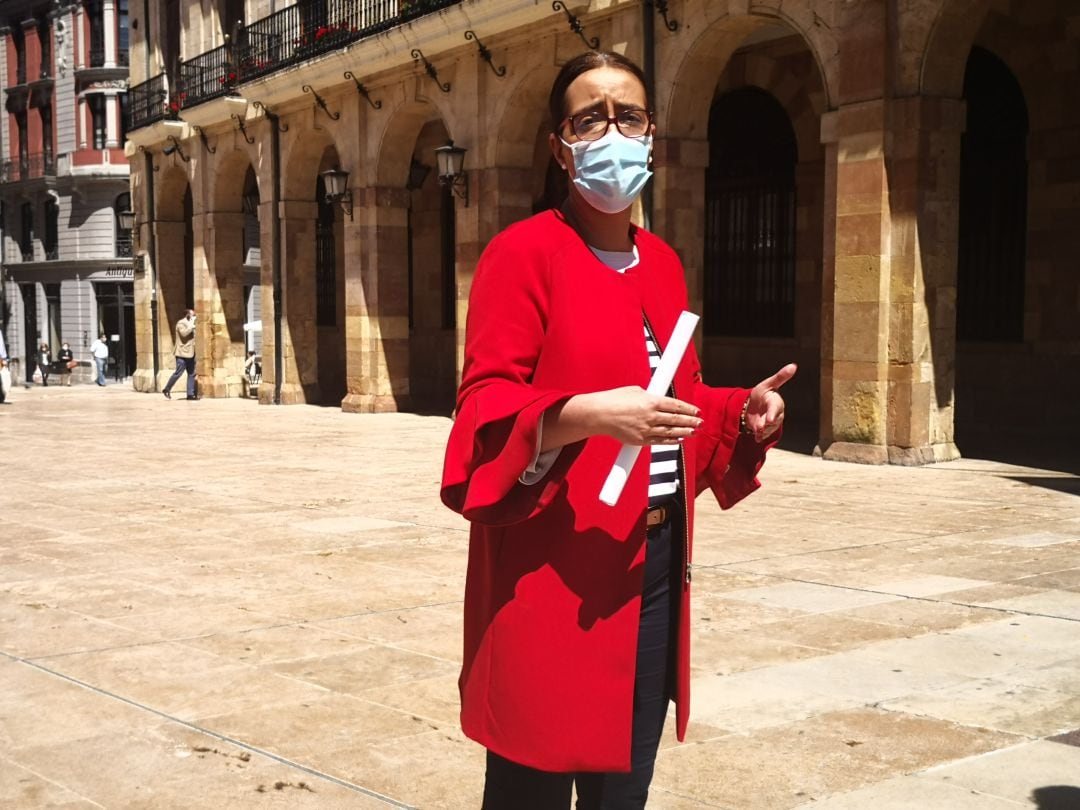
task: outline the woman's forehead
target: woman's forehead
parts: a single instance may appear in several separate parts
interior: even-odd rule
[[[609,98],[622,102],[631,103],[643,106],[646,102],[645,88],[633,73],[623,69],[605,66],[589,70],[574,79],[567,88],[565,95],[565,102],[568,108],[602,102]]]

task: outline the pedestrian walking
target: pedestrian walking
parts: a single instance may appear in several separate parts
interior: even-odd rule
[[[109,356],[109,348],[106,339],[106,333],[101,333],[97,339],[90,345],[90,351],[95,361],[97,373],[97,385],[102,386],[106,385],[105,373]]]
[[[78,364],[74,359],[73,354],[68,343],[64,342],[57,356],[57,360],[62,380],[64,386],[71,386],[72,371]]]
[[[48,386],[48,381],[52,368],[52,362],[51,349],[47,343],[43,342],[39,345],[38,351],[35,356],[35,360],[37,364],[43,386]]]
[[[462,730],[488,749],[483,810],[565,810],[576,785],[579,810],[633,810],[644,807],[670,696],[677,702],[677,737],[683,740],[688,718],[689,666],[689,608],[694,496],[708,488],[727,509],[759,487],[756,476],[785,416],[779,389],[796,371],[790,364],[752,389],[706,387],[693,346],[684,355],[666,397],[644,390],[687,300],[684,271],[675,252],[657,237],[631,224],[631,206],[648,179],[655,126],[641,68],[616,53],[588,52],[565,63],[550,92],[551,151],[570,181],[566,203],[507,228],[486,247],[476,270],[469,305],[462,379],[443,472],[441,499],[472,522],[465,599],[463,668],[459,680]],[[646,446],[614,508],[600,503],[599,494],[622,444]]]
[[[176,363],[175,370],[164,387],[163,394],[167,399],[171,399],[171,390],[182,374],[187,373],[187,401],[196,401],[195,354],[195,330],[196,316],[194,310],[187,309],[183,318],[177,321],[175,328],[175,347],[174,351]]]
[[[12,383],[6,346],[2,331],[0,329],[0,403],[6,402],[7,396],[11,388]]]

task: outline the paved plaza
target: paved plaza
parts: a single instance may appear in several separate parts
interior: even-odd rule
[[[468,526],[438,502],[438,485],[448,418],[405,414],[361,416],[307,406],[272,407],[245,400],[171,401],[118,385],[17,389],[0,409],[3,493],[0,516],[0,808],[479,808],[484,752],[458,729],[456,694]],[[983,810],[1080,808],[1080,485],[1075,462],[1045,469],[969,459],[923,468],[850,466],[777,450],[762,471],[763,489],[726,514],[702,495],[695,555],[694,687],[688,740],[678,745],[668,724],[649,806],[658,810],[773,808]]]

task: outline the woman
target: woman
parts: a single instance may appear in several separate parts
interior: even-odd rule
[[[588,52],[568,62],[555,80],[550,99],[552,153],[571,181],[566,204],[511,226],[492,241],[479,261],[470,300],[462,381],[444,467],[442,499],[472,522],[465,602],[465,646],[460,684],[463,731],[488,749],[484,809],[567,808],[576,782],[579,808],[643,808],[670,696],[677,701],[677,734],[682,740],[688,716],[690,561],[694,495],[710,487],[725,509],[759,487],[755,476],[783,418],[784,402],[776,390],[796,372],[790,365],[752,389],[706,387],[692,347],[678,368],[670,397],[647,394],[650,368],[688,302],[683,269],[667,244],[630,224],[630,206],[648,178],[653,125],[640,68],[617,54]],[[652,446],[642,453],[615,508],[602,505],[597,496],[622,443]]]
[[[76,365],[74,362],[73,353],[68,343],[64,342],[57,358],[63,379],[63,383],[66,387],[71,385],[72,370]]]
[[[42,342],[35,358],[39,369],[43,386],[47,386],[52,366],[51,349],[47,343]]]

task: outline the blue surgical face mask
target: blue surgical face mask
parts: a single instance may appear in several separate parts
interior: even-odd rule
[[[575,166],[574,184],[581,195],[591,206],[605,213],[617,213],[629,207],[641,191],[652,174],[648,167],[652,139],[650,134],[632,139],[624,136],[612,125],[603,137],[594,141],[578,141],[572,144],[562,141],[572,152]]]

